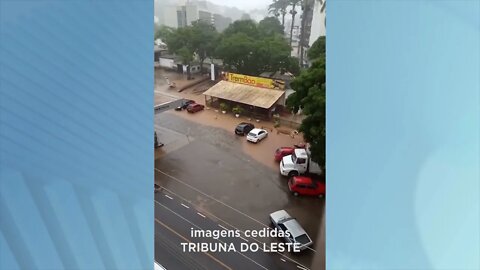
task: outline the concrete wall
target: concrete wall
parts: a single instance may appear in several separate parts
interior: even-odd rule
[[[186,7],[186,13],[187,21],[187,25],[191,25],[192,23],[193,22],[198,20],[199,19],[199,15],[198,8],[196,5],[192,4],[187,4]]]
[[[160,67],[162,67],[172,69],[176,69],[177,67],[177,65],[175,64],[173,59],[163,58],[159,58],[159,63]]]

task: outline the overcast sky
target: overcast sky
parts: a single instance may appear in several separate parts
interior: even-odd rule
[[[221,5],[226,6],[236,7],[243,10],[250,10],[256,8],[267,8],[267,6],[274,0],[221,0],[209,0],[210,2]]]

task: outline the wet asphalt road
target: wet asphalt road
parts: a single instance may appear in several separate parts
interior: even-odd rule
[[[249,251],[245,252],[240,252],[240,243],[245,243],[256,242],[252,239],[231,237],[219,238],[219,239],[191,237],[190,232],[191,228],[202,230],[235,230],[227,224],[213,220],[205,214],[196,210],[193,205],[167,191],[163,191],[155,194],[155,208],[156,222],[155,228],[156,232],[155,251],[155,259],[168,269],[278,269],[299,269],[296,264],[280,254],[274,253],[253,252]],[[187,243],[221,243],[234,244],[238,252],[233,251],[227,252],[211,252],[207,253],[197,252],[184,252],[181,247],[180,242]]]
[[[166,189],[156,195],[155,215],[156,219],[155,258],[169,269],[205,269],[201,267],[208,265],[207,269],[229,269],[225,266],[235,269],[300,269],[292,260],[301,265],[315,269],[311,264],[316,252],[324,254],[324,245],[316,242],[325,201],[315,198],[296,198],[289,193],[286,184],[286,180],[275,171],[255,161],[241,150],[240,141],[244,139],[226,131],[197,124],[169,113],[156,115],[155,122],[159,140],[165,144],[155,161],[155,181]],[[221,224],[225,227],[243,230],[250,229],[261,229],[268,226],[268,214],[280,209],[284,209],[297,219],[314,241],[313,249],[297,254],[284,253],[285,258],[279,255],[260,252],[248,254],[248,259],[238,254],[221,253],[208,255],[201,253],[188,253],[178,252],[181,242],[199,240],[189,238],[189,229],[195,225],[207,228]],[[261,242],[279,242],[279,239],[257,238]],[[228,241],[243,241],[237,238]],[[196,213],[203,213],[206,219]],[[191,264],[193,261],[201,265]],[[178,265],[173,268],[168,265]],[[189,207],[182,206],[179,202]]]

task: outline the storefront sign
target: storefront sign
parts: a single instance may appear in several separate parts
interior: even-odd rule
[[[276,80],[267,78],[257,77],[239,74],[233,73],[225,73],[225,80],[229,81],[230,82],[244,84],[263,88],[274,89],[283,90],[285,87],[285,82],[281,80]]]

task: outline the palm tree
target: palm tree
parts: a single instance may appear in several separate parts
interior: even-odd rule
[[[290,31],[290,42],[289,40],[290,48],[292,44],[293,28],[294,30],[295,17],[297,13],[296,8],[298,4],[302,2],[302,0],[291,0],[289,1],[292,8],[290,11],[290,13],[292,17],[292,19]]]
[[[274,2],[273,3],[269,5],[269,12],[277,17],[281,16],[280,15],[281,13],[282,17],[282,27],[284,27],[285,19],[287,12],[286,10],[290,4],[288,0],[274,0]]]

